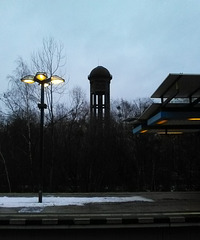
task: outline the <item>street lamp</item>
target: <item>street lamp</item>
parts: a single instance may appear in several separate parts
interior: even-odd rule
[[[32,84],[36,82],[40,84],[41,88],[41,101],[38,105],[39,108],[41,112],[40,123],[40,162],[39,185],[39,189],[38,202],[41,203],[42,203],[43,181],[43,171],[44,145],[44,136],[43,132],[44,120],[44,109],[48,108],[47,107],[47,106],[44,102],[44,87],[51,84],[56,84],[63,83],[65,80],[62,78],[56,75],[54,75],[48,78],[47,73],[43,72],[37,72],[35,76],[33,75],[28,75],[22,78],[21,81],[28,84]]]

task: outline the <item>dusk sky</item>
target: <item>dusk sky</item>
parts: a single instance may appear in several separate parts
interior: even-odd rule
[[[89,82],[87,77],[92,69],[99,65],[106,67],[113,76],[111,83],[111,99],[123,98],[127,100],[131,100],[150,96],[167,76],[170,73],[200,73],[200,0],[55,0],[0,0],[0,47],[1,51],[0,58],[0,93],[4,92],[8,86],[7,75],[12,74],[16,67],[16,59],[21,56],[28,64],[32,53],[42,48],[43,39],[51,37],[64,45],[66,58],[65,75],[69,90],[76,86],[80,86],[89,95]]]

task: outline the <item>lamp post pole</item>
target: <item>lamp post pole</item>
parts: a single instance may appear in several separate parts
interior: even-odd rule
[[[44,109],[46,108],[46,104],[44,104],[44,83],[41,83],[41,102],[38,106],[41,112],[40,121],[40,158],[39,181],[39,197],[38,202],[41,203],[42,203],[43,187],[43,174],[44,154]]]

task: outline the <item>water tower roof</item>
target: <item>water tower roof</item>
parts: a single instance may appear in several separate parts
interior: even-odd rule
[[[101,66],[98,66],[92,70],[88,77],[89,80],[96,79],[101,79],[99,78],[107,79],[111,80],[112,79],[112,75],[110,73],[105,67]]]

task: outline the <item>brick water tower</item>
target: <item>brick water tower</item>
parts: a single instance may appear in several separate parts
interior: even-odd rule
[[[112,78],[112,76],[108,70],[104,67],[102,66],[98,66],[92,70],[88,77],[88,78],[90,82],[90,118],[93,123],[97,123],[102,126],[106,125],[109,121],[110,115],[110,82]]]

